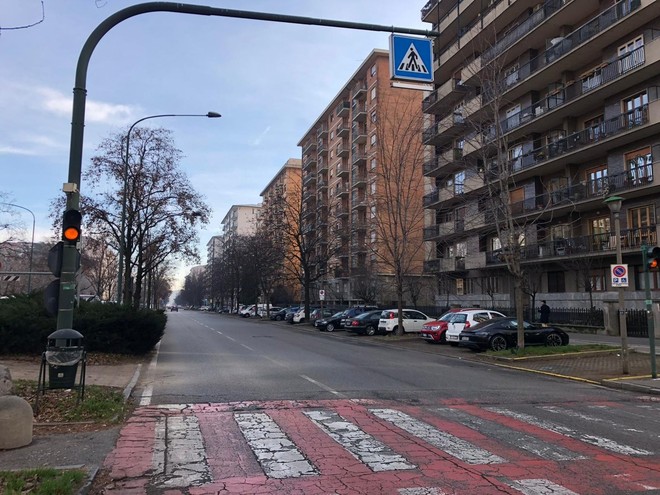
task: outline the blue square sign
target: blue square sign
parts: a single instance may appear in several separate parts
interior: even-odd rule
[[[390,54],[391,78],[396,79],[414,81],[426,83],[433,83],[432,43],[430,39],[391,34],[390,38]]]

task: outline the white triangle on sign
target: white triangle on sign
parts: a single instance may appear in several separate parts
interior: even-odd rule
[[[428,74],[429,71],[422,60],[418,52],[413,43],[411,44],[402,60],[401,61],[398,68],[399,71],[403,71],[422,74]]]

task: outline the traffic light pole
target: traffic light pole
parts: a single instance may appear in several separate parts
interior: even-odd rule
[[[649,338],[649,347],[651,362],[651,372],[653,380],[657,378],[656,361],[654,317],[652,309],[652,303],[650,285],[650,274],[648,261],[648,249],[645,243],[642,246],[642,257],[644,269],[645,283],[645,301],[647,316],[647,330]]]

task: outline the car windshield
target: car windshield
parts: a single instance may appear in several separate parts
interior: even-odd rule
[[[332,315],[333,318],[338,318],[344,315],[345,312],[344,311],[340,311]]]
[[[450,313],[446,313],[438,319],[440,320],[438,321],[443,321],[447,322],[451,320],[451,318],[456,314],[452,312]]]

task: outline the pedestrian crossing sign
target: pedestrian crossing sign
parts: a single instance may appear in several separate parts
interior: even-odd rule
[[[392,34],[390,37],[390,55],[391,79],[414,81],[424,83],[433,83],[432,47],[431,40],[427,38],[421,38]]]

